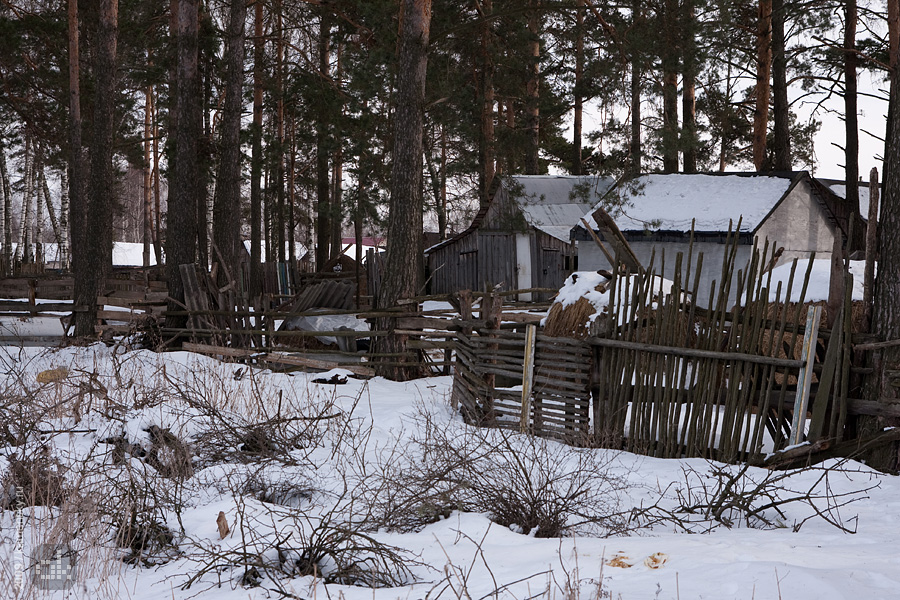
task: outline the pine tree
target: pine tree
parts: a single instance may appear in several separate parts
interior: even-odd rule
[[[426,69],[428,60],[427,52],[431,20],[431,0],[403,0],[401,5],[398,60],[398,73],[394,122],[395,126],[390,209],[387,235],[389,242],[385,264],[384,276],[378,296],[378,305],[383,308],[395,306],[399,300],[413,297],[418,292],[421,280],[422,190],[422,166]],[[407,352],[407,336],[395,333],[378,339],[376,351],[381,354],[389,354],[391,362],[408,362],[402,358]],[[380,375],[394,379],[406,379],[418,375],[421,368],[417,362],[410,362],[409,367],[375,366]],[[394,329],[395,321],[390,319],[378,319],[378,329]]]

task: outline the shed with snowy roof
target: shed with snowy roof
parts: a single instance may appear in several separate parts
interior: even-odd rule
[[[587,176],[546,176],[497,177],[488,202],[477,213],[472,223],[465,231],[426,250],[430,293],[438,294],[449,293],[465,289],[482,290],[486,284],[492,286],[502,284],[503,289],[559,288],[574,267],[576,249],[570,238],[572,227],[613,185],[612,179]],[[532,299],[532,294],[522,294],[522,300]],[[544,299],[544,295],[535,295],[534,300]]]
[[[858,214],[858,207],[852,207],[831,189],[805,171],[785,173],[665,174],[644,175],[611,189],[605,198],[584,216],[593,226],[593,209],[604,208],[628,241],[637,258],[646,266],[655,251],[657,268],[665,255],[664,277],[673,278],[676,254],[683,251],[686,257],[693,223],[694,254],[704,253],[704,274],[698,294],[700,303],[707,302],[712,281],[719,275],[729,229],[736,229],[740,220],[736,265],[740,268],[749,261],[754,243],[762,249],[766,240],[782,249],[777,264],[783,264],[797,258],[807,258],[814,252],[818,258],[830,258],[836,237],[845,243],[854,221],[850,252],[859,250],[863,244],[864,224]],[[581,270],[610,269],[609,262],[583,225],[575,223],[572,236],[577,241]]]

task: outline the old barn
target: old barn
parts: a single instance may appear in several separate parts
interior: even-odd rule
[[[664,276],[672,278],[677,252],[687,253],[693,223],[694,253],[703,252],[705,264],[722,264],[729,227],[740,219],[740,244],[735,262],[741,268],[749,259],[755,242],[762,248],[766,240],[782,249],[776,264],[807,257],[814,252],[818,258],[830,258],[836,238],[845,241],[850,231],[851,214],[857,210],[831,189],[805,171],[786,173],[684,174],[661,174],[645,175],[611,190],[595,208],[604,208],[628,242],[640,262],[646,266],[655,252],[657,269],[664,252],[666,260]],[[575,222],[572,235],[577,242],[581,270],[610,269],[609,262],[582,224]],[[706,269],[705,281],[700,282],[698,300],[704,302],[708,299],[711,282],[719,275],[715,269]],[[862,249],[864,224],[857,214],[854,221],[852,251]],[[593,221],[591,210],[584,216],[602,239],[603,234]]]
[[[488,203],[479,210],[472,223],[465,231],[426,250],[426,257],[430,292],[438,295],[466,289],[482,290],[486,285],[502,285],[504,289],[559,288],[575,266],[576,250],[570,239],[571,228],[602,196],[611,186],[611,180],[588,176],[516,176],[499,178]],[[520,300],[532,299],[532,294],[522,294]],[[533,299],[544,300],[544,294],[535,294]]]

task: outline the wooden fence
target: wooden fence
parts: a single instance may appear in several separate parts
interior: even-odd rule
[[[538,334],[532,349],[526,334],[483,330],[459,336],[453,396],[469,420],[485,425],[514,427],[540,435],[663,457],[697,456],[728,461],[762,460],[766,453],[781,451],[802,441],[839,443],[845,435],[850,404],[852,280],[844,273],[846,295],[832,319],[832,330],[818,329],[822,308],[804,303],[811,270],[798,274],[796,260],[789,281],[773,283],[769,265],[773,252],[768,246],[755,249],[748,265],[735,265],[736,237],[729,241],[719,286],[705,308],[693,303],[703,268],[702,256],[676,256],[675,278],[661,290],[661,279],[655,275],[656,256],[645,271],[612,279],[609,308],[586,339],[552,338]],[[799,302],[785,302],[796,293],[799,288]]]
[[[526,332],[480,329],[469,334],[459,333],[456,339],[456,363],[452,399],[469,422],[527,431],[539,436],[555,438],[577,444],[586,442],[590,434],[590,411],[591,401],[589,371],[585,366],[590,364],[591,355],[590,346],[582,340],[553,337],[537,334],[535,325],[529,325]]]

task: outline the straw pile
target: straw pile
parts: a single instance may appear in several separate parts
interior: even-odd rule
[[[553,337],[565,337],[584,339],[590,335],[590,323],[608,313],[608,290],[610,279],[599,273],[574,273],[566,281],[543,322],[544,334]]]

